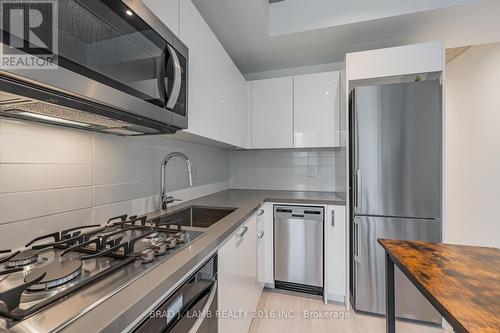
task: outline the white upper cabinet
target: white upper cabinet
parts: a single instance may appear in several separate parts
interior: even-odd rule
[[[169,28],[177,37],[179,33],[179,0],[143,0],[143,3]]]
[[[188,112],[188,127],[187,132],[235,146],[239,147],[248,148],[246,109],[246,81],[196,8],[190,0],[180,0],[180,19],[179,38],[189,47]]]
[[[252,81],[251,101],[252,117],[252,148],[256,149],[269,148],[293,148],[293,77],[286,77],[280,78]]]
[[[335,147],[340,145],[340,133],[339,129],[340,123],[340,88],[339,71],[319,73],[297,76],[294,77],[294,92],[293,96],[294,104],[294,147],[299,148],[326,147]]]
[[[445,50],[442,42],[428,42],[423,43],[371,50],[349,53],[346,54],[346,63],[347,81],[353,81],[387,77],[430,72],[441,72],[445,66]]]

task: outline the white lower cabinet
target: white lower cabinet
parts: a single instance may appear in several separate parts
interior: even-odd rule
[[[252,320],[252,314],[257,306],[261,291],[258,281],[258,269],[257,214],[254,214],[238,229],[222,247],[218,253],[218,287],[219,333],[244,333],[248,331]]]
[[[260,219],[263,220],[264,234],[265,249],[264,260],[264,281],[267,287],[274,288],[274,230],[273,203],[265,203],[261,206],[264,212]]]
[[[326,300],[341,303],[346,303],[347,287],[347,274],[346,270],[347,264],[346,259],[347,252],[346,243],[346,217],[345,219],[346,210],[345,206],[325,206],[325,286]]]
[[[266,241],[268,236],[265,229],[265,221],[264,217],[265,211],[263,206],[257,211],[257,287],[256,285],[259,299],[266,282]]]

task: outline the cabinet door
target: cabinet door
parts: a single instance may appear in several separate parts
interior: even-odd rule
[[[263,207],[257,211],[257,283],[257,291],[259,299],[265,284],[266,274],[266,242],[267,236],[265,232],[265,224],[264,215],[265,211]]]
[[[300,148],[321,147],[335,147],[340,145],[340,79],[338,70],[333,72],[318,73],[298,76],[294,76],[294,147]]]
[[[273,208],[273,203],[265,203],[263,206],[264,213],[260,218],[264,220],[265,244],[265,272],[264,281],[268,287],[274,287],[274,231]]]
[[[293,81],[292,77],[280,78],[252,81],[252,148],[292,148],[293,144],[292,132],[293,126]]]
[[[239,147],[246,147],[246,128],[246,81],[196,8],[190,0],[180,0],[180,39],[189,47],[188,114],[188,128],[186,132]]]
[[[228,241],[218,252],[218,309],[223,315],[218,319],[220,333],[243,333],[248,331],[252,319],[250,315],[245,316],[245,313],[250,314],[256,307],[257,262],[257,226],[256,215],[253,215],[249,220],[232,235]]]
[[[346,300],[347,289],[346,278],[347,271],[346,252],[346,243],[345,206],[327,206],[325,220],[325,280],[326,298],[331,301],[344,303]]]

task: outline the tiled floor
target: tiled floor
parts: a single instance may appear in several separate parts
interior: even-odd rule
[[[293,333],[338,333],[385,333],[385,318],[356,313],[353,311],[346,312],[344,306],[329,304],[325,305],[321,300],[309,298],[269,291],[263,291],[258,308],[258,316],[263,318],[254,319],[249,333],[274,333],[278,332]],[[397,322],[396,332],[401,333],[439,333],[452,332],[436,327],[406,322]],[[334,317],[330,319],[319,319],[305,318],[309,315],[320,315]],[[273,320],[265,316],[269,317],[274,316]],[[344,315],[344,319],[339,318]]]

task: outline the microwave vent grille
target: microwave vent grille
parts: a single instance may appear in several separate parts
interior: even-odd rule
[[[72,122],[85,124],[102,128],[118,128],[127,127],[127,123],[94,114],[90,114],[85,112],[70,108],[43,102],[30,100],[30,101],[17,102],[6,104],[0,104],[0,110],[6,113],[16,113],[25,112],[61,119]]]

